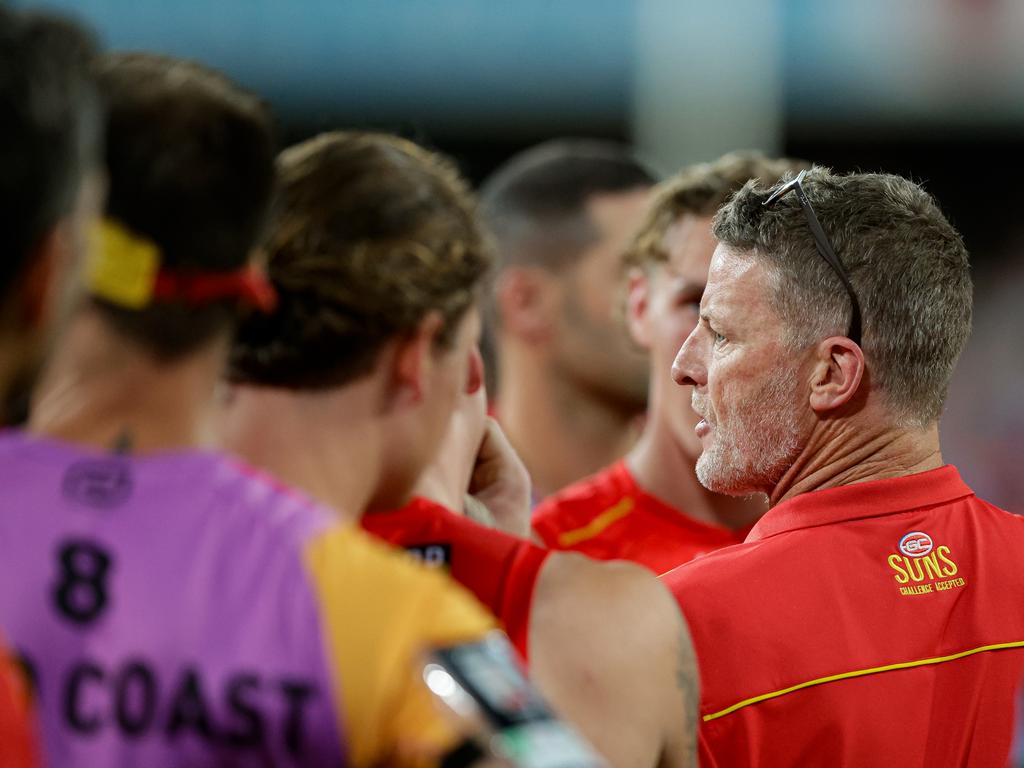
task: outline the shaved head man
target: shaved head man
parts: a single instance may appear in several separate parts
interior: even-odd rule
[[[702,449],[693,429],[698,419],[690,404],[690,391],[672,384],[671,365],[679,348],[694,326],[716,242],[711,230],[711,219],[720,206],[750,179],[772,184],[788,171],[808,165],[798,161],[768,158],[757,152],[734,152],[711,162],[688,167],[658,186],[646,217],[622,264],[628,280],[627,321],[633,340],[649,354],[650,392],[646,422],[641,437],[625,458],[548,498],[536,510],[533,526],[538,536],[551,548],[575,550],[599,559],[623,559],[637,562],[660,574],[705,553],[742,541],[765,507],[761,499],[733,498],[708,491],[698,483],[692,468]]]
[[[538,499],[603,467],[626,452],[636,437],[637,418],[645,410],[647,391],[647,367],[643,356],[631,343],[617,316],[616,300],[622,254],[642,218],[655,179],[624,147],[604,142],[563,140],[542,144],[513,158],[486,181],[480,192],[486,221],[496,235],[501,263],[493,298],[492,333],[496,349],[490,363],[497,366],[495,385],[499,419],[532,476]]]

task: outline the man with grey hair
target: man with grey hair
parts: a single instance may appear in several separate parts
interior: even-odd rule
[[[1010,744],[1013,694],[1024,663],[1024,586],[1017,554],[1024,545],[1024,521],[978,499],[941,456],[937,426],[951,373],[970,330],[972,289],[965,245],[929,195],[905,178],[876,174],[836,175],[817,167],[769,190],[749,183],[718,213],[713,231],[718,240],[697,325],[680,350],[672,370],[676,383],[694,385],[693,405],[702,417],[695,430],[704,447],[696,468],[701,483],[718,493],[767,495],[771,506],[743,543],[682,566],[664,577],[688,618],[701,666],[701,765],[877,765],[912,756],[916,765],[1003,765]]]

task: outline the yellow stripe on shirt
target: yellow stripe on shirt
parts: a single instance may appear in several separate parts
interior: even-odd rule
[[[981,646],[954,654],[886,665],[878,667],[856,670],[815,679],[779,690],[746,699],[717,712],[702,717],[703,721],[708,722],[730,714],[745,707],[810,687],[841,680],[898,670],[943,663],[956,660],[983,652],[1020,648],[1024,648],[1024,640]]]
[[[611,507],[599,514],[584,526],[559,534],[558,543],[560,547],[570,547],[596,536],[602,532],[615,522],[629,514],[635,506],[634,501],[631,497],[626,497]]]

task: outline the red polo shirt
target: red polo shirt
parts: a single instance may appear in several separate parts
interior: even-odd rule
[[[427,499],[417,498],[398,511],[365,514],[361,520],[363,528],[375,536],[409,551],[428,565],[448,568],[452,577],[472,592],[501,622],[513,643],[524,659],[528,659],[528,631],[534,591],[538,577],[549,551],[530,542],[477,523]]]
[[[14,661],[9,657],[5,648],[0,648],[0,764],[6,768],[30,768],[41,764],[39,760],[34,721],[30,711],[31,700],[27,687],[27,682]]]
[[[696,521],[640,488],[624,460],[588,478],[570,486],[542,502],[534,512],[533,529],[548,548],[576,551],[598,560],[628,560],[644,566],[660,575],[698,556],[743,541],[749,529],[734,531]]]
[[[702,766],[875,766],[1003,766],[1011,743],[1014,690],[1024,666],[1024,520],[976,498],[952,466],[901,478],[862,483],[805,494],[777,505],[754,526],[745,543],[682,566],[663,577],[686,614],[701,666],[700,752]]]

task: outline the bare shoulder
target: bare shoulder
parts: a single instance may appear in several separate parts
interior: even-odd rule
[[[693,656],[690,636],[680,610],[666,587],[646,569],[627,562],[598,562],[570,552],[550,556],[539,577],[530,626],[545,627],[544,633],[553,641],[552,635],[561,635],[567,646],[590,666],[603,670],[602,674],[622,685],[634,685],[633,681],[664,679],[668,667],[676,667],[681,654]],[[653,694],[648,685],[647,695]]]
[[[606,702],[602,717],[606,728],[618,723],[613,740],[603,732],[587,733],[616,765],[695,765],[696,717],[699,704],[699,681],[692,643],[684,618],[667,588],[648,570],[627,562],[598,562],[570,552],[550,556],[538,580],[531,619],[531,658],[545,671],[557,665],[560,677],[572,677],[570,696],[582,701],[571,714],[594,712],[594,702]],[[629,733],[622,725],[629,722]]]
[[[596,561],[576,553],[559,552],[551,555],[540,575],[537,594],[542,600],[558,604],[559,608],[584,617],[596,609],[602,609],[593,619],[603,625],[609,624],[613,616],[618,621],[628,620],[633,629],[646,629],[654,633],[661,626],[674,631],[678,623],[679,611],[668,589],[648,570],[635,564],[623,561]]]
[[[572,556],[571,575],[566,576],[576,597],[576,605],[568,610],[577,622],[591,622],[593,631],[606,639],[605,645],[613,663],[622,663],[624,654],[628,654],[635,660],[634,673],[644,666],[660,677],[670,666],[677,683],[683,673],[679,671],[681,666],[692,670],[691,681],[696,687],[696,670],[692,641],[686,621],[675,599],[664,583],[645,568],[625,561],[599,562],[580,556]]]

